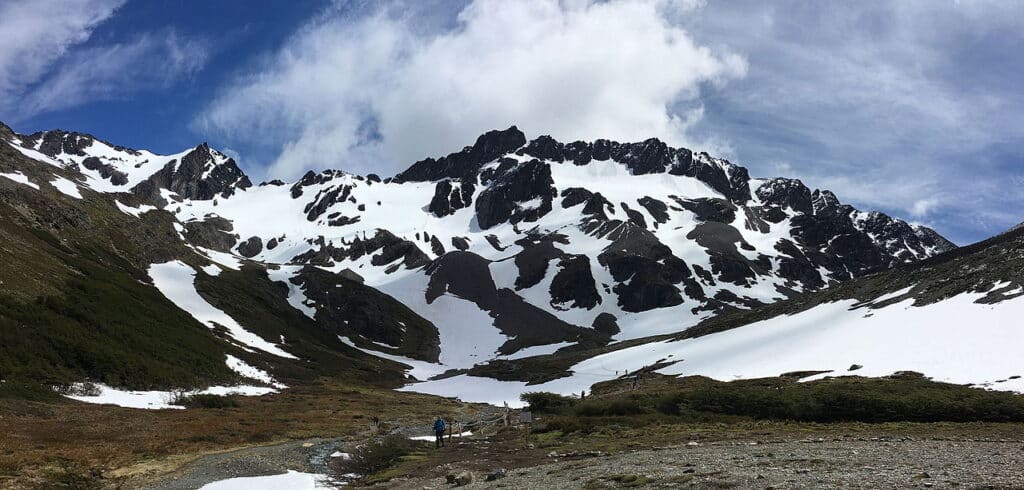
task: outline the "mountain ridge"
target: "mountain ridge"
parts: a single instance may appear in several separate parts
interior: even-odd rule
[[[21,196],[51,171],[65,176],[52,207],[76,193],[125,215],[124,220],[156,221],[169,228],[165,237],[177,252],[155,259],[133,257],[142,276],[158,262],[177,258],[180,274],[205,302],[243,329],[223,338],[233,344],[246,337],[292,353],[298,345],[284,339],[299,339],[332,356],[372,356],[398,362],[420,380],[453,370],[467,369],[490,360],[549,354],[558,350],[597,348],[617,342],[682,331],[713,315],[757,307],[892,266],[926,258],[955,247],[935,232],[879,213],[865,213],[840,202],[832,192],[810,189],[797,179],[754,179],[740,165],[651,139],[631,144],[604,140],[562,143],[544,135],[529,141],[517,127],[486,132],[459,152],[418,161],[393,177],[361,176],[336,170],[310,171],[293,183],[274,181],[253,185],[234,160],[204,144],[168,156],[125,148],[82,133],[51,131],[24,136],[0,127],[6,141],[25,160],[7,159],[0,171],[10,181],[24,169],[27,184],[16,184]],[[286,315],[266,313],[284,323],[278,328],[236,306],[251,303],[250,295],[267,295],[265,302],[293,309]],[[249,362],[271,372],[295,372],[290,360],[248,358]],[[176,290],[160,290],[177,304]]]

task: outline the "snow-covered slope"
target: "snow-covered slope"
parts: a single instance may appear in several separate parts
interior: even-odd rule
[[[592,384],[646,371],[678,376],[701,375],[724,381],[777,376],[788,373],[823,372],[801,379],[807,381],[824,377],[850,375],[877,377],[907,371],[918,372],[938,381],[975,386],[988,389],[1024,392],[1024,364],[1016,351],[1024,341],[1020,320],[1024,315],[1024,228],[1017,228],[1003,235],[926,260],[848,281],[827,290],[770,305],[754,311],[726,313],[674,336],[594,355],[578,354],[564,377],[530,385],[523,381],[502,381],[468,374],[411,385],[405,389],[484,402],[517,404],[522,392],[543,391],[571,394],[588,389]]]
[[[354,175],[339,171],[310,172],[291,185],[277,181],[254,186],[231,159],[205,145],[166,156],[116,146],[87,135],[53,130],[24,136],[8,132],[7,143],[27,157],[80,173],[79,182],[53,184],[70,197],[82,187],[115,196],[128,221],[160,208],[174,215],[174,232],[192,251],[234,270],[245,259],[266,267],[268,276],[285,290],[286,304],[312,322],[342,324],[341,342],[390,359],[405,359],[421,373],[466,369],[495,358],[510,359],[562,349],[585,349],[618,341],[683,331],[711,316],[768,304],[892,266],[927,258],[954,247],[937,233],[881,214],[862,212],[840,202],[830,191],[809,189],[796,179],[751,179],[743,167],[709,155],[671,147],[655,139],[631,144],[602,140],[564,144],[544,136],[530,141],[514,127],[486,133],[460,152],[419,161],[392,178]],[[174,301],[205,323],[223,326],[242,345],[280,355],[275,340],[248,336],[248,327],[228,318],[217,322],[218,310],[181,286],[197,269],[164,260],[149,268],[159,287]],[[391,296],[414,311],[418,320],[371,316],[350,326],[348,304],[333,297],[334,288],[353,280]],[[215,276],[219,268],[211,265],[204,275]]]

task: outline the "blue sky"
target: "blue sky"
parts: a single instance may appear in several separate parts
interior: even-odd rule
[[[960,244],[981,239],[1024,220],[1023,92],[1018,85],[1024,71],[1023,3],[979,0],[860,2],[649,0],[277,1],[33,0],[0,4],[0,118],[20,132],[59,128],[88,132],[126,146],[171,153],[205,140],[235,156],[254,178],[295,178],[307,169],[334,168],[391,175],[417,159],[456,150],[485,130],[516,124],[531,136],[550,134],[562,140],[607,138],[633,140],[655,136],[674,144],[712,152],[748,167],[755,176],[796,176],[812,187],[832,189],[844,201],[931,226]]]

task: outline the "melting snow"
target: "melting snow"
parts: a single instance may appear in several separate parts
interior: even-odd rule
[[[266,383],[280,389],[286,388],[286,386],[275,381],[266,371],[256,368],[233,356],[227,354],[226,359],[226,363],[229,368],[244,377]]]
[[[123,204],[119,201],[115,200],[114,202],[120,211],[126,214],[138,217],[143,213],[150,211],[156,210],[157,208],[153,206],[147,205],[141,205],[138,207],[133,207]]]
[[[289,292],[287,300],[290,305],[304,314],[311,319],[315,319],[316,309],[308,304],[310,301],[306,297],[301,287],[294,284],[290,281],[302,268],[302,266],[286,266],[282,265],[276,270],[268,269],[267,272],[271,281],[282,282],[288,286]]]
[[[415,436],[409,437],[410,440],[419,441],[427,441],[431,442],[435,441],[436,435],[427,435],[425,436]],[[470,431],[460,433],[456,434],[452,434],[452,437],[468,437],[474,434]],[[445,434],[445,438],[447,438],[449,434]]]
[[[410,366],[412,368],[406,373],[419,380],[425,380],[449,370],[450,368],[441,364],[432,363],[425,361],[417,360],[396,355],[365,349],[357,346],[349,339],[345,337],[339,336],[339,340],[349,346],[368,354]]]
[[[50,182],[58,191],[70,197],[77,199],[83,199],[77,184],[70,180],[60,176],[54,175],[54,180]]]
[[[149,270],[149,274],[157,288],[169,299],[181,309],[187,312],[199,321],[212,328],[219,325],[227,329],[232,338],[245,345],[282,357],[295,359],[296,357],[277,346],[246,330],[228,315],[212,306],[199,295],[194,286],[194,279],[196,271],[189,266],[179,261],[173,261],[161,264],[153,264]]]
[[[12,173],[8,173],[0,172],[0,177],[4,177],[15,182],[25,185],[37,190],[40,189],[38,185],[31,182],[28,177],[23,174],[19,171],[15,171]]]
[[[1024,374],[1018,351],[1024,340],[1018,319],[1024,316],[1024,298],[1007,300],[992,306],[973,302],[982,294],[973,293],[960,295],[934,304],[914,308],[906,301],[873,310],[871,316],[864,318],[862,309],[852,310],[855,300],[825,304],[794,315],[781,316],[722,332],[693,339],[649,343],[593,357],[572,367],[572,376],[528,387],[524,382],[507,382],[465,375],[406,386],[403,390],[457,397],[469,401],[521,406],[519,394],[533,391],[549,391],[564,394],[578,393],[597,382],[616,378],[626,370],[633,371],[660,361],[681,361],[657,371],[668,375],[702,375],[723,381],[776,376],[788,372],[811,370],[831,371],[824,376],[853,374],[872,377],[885,376],[898,371],[918,371],[938,381],[979,386],[1000,390],[1024,392],[1024,378],[1010,379]],[[847,370],[853,364],[862,365],[861,369],[852,373]]]
[[[122,390],[99,384],[94,384],[99,391],[98,395],[67,395],[68,398],[87,403],[113,405],[127,408],[148,409],[184,409],[183,406],[170,404],[178,393],[170,391],[138,391]],[[202,394],[258,396],[276,392],[274,388],[241,385],[243,386],[214,386],[199,391],[181,392],[185,394]]]
[[[201,490],[278,490],[282,489],[297,490],[311,490],[328,487],[329,479],[326,475],[300,472],[290,470],[285,474],[266,476],[233,478],[210,483],[201,487]]]

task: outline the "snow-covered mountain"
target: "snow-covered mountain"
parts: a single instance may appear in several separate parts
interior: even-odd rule
[[[797,374],[802,381],[849,375],[877,377],[903,373],[918,373],[938,381],[996,390],[1024,392],[1024,366],[1017,351],[1024,338],[1019,320],[1024,314],[1024,228],[1017,227],[996,237],[921,261],[853,279],[824,290],[752,310],[722,313],[678,334],[586,351],[564,352],[542,358],[490,362],[458,375],[409,386],[411,390],[491,403],[515,402],[522,392],[543,391],[570,394],[589,389],[592,384],[639,372],[684,376],[701,375],[725,381]]]
[[[759,307],[880,270],[931,257],[956,247],[934,231],[881,214],[856,210],[826,190],[811,190],[797,179],[752,179],[745,168],[710,155],[671,147],[655,139],[630,144],[604,140],[562,143],[544,135],[530,141],[516,128],[488,132],[460,152],[420,161],[393,177],[361,176],[334,170],[310,172],[294,183],[275,181],[254,186],[233,160],[203,144],[171,156],[120,147],[83,134],[53,130],[23,136],[0,126],[0,137],[22,156],[60,170],[64,195],[97,193],[113,200],[127,223],[167,216],[175,237],[187,250],[219,265],[206,268],[154,258],[147,270],[156,287],[181,308],[207,311],[201,322],[226,327],[235,342],[280,357],[293,355],[278,336],[252,334],[239,320],[221,317],[196,301],[196,291],[183,295],[181,282],[217,281],[218,271],[253,265],[280,288],[290,307],[322,328],[335,328],[344,344],[413,366],[412,374],[420,379],[454,369],[468,369],[483,362],[601,346],[610,342],[680,332],[712,316]],[[342,285],[360,283],[364,291],[379,291],[408,308],[413,315],[354,313],[351,293],[338,292]],[[9,182],[22,171],[0,167]]]

